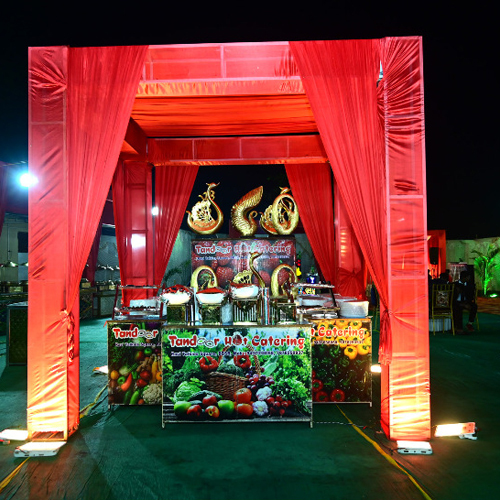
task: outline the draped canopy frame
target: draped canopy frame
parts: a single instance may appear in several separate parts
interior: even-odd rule
[[[422,51],[422,41],[418,36],[371,41],[287,42],[91,48],[45,47],[30,49],[29,115],[30,168],[41,181],[30,194],[29,230],[30,246],[28,330],[28,428],[32,439],[46,439],[48,433],[66,439],[79,425],[78,336],[78,285],[118,159],[148,162],[160,168],[218,164],[305,164],[330,163],[335,175],[347,174],[349,162],[338,155],[325,139],[325,120],[303,78],[310,51],[332,51],[340,59],[345,46],[351,51],[349,57],[369,60],[369,74],[373,73],[373,61],[385,69],[378,91],[366,93],[370,104],[378,106],[379,125],[370,117],[376,138],[371,145],[368,141],[359,152],[379,148],[376,167],[365,159],[368,171],[384,188],[378,193],[372,185],[361,186],[370,196],[349,192],[347,179],[338,183],[354,233],[382,298],[383,333],[381,337],[382,385],[382,425],[390,439],[428,439],[430,435],[430,402],[428,343],[427,278]],[[380,256],[376,257],[355,208],[361,205],[368,214],[373,208],[369,201],[382,195],[379,216]],[[104,119],[109,136],[93,137],[89,123]],[[101,182],[86,191],[81,188],[98,170]],[[79,240],[84,224],[86,237],[84,244]],[[311,71],[309,80],[322,77]]]

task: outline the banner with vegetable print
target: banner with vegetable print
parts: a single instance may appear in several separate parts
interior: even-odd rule
[[[163,370],[163,423],[178,422],[220,422],[241,420],[256,422],[312,421],[311,356],[310,325],[285,327],[164,327],[162,335]]]
[[[201,266],[208,266],[215,272],[219,287],[226,288],[238,273],[249,269],[249,260],[251,253],[258,251],[261,255],[254,261],[254,267],[269,288],[273,271],[281,264],[285,264],[291,267],[295,266],[296,252],[295,237],[283,237],[282,238],[246,239],[192,240],[192,273]],[[281,271],[284,280],[288,277],[288,272]]]
[[[108,404],[113,405],[160,405],[162,400],[161,381],[161,322],[139,322],[133,323],[122,321],[108,322]]]
[[[313,401],[320,403],[335,403],[372,402],[371,351],[371,319],[358,319],[338,318],[340,319],[315,320],[311,331],[312,343],[312,381]]]

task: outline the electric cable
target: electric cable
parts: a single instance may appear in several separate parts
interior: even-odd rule
[[[354,425],[347,415],[342,411],[338,405],[336,405],[339,410],[357,432],[369,442],[388,462],[406,475],[422,494],[426,500],[432,500],[431,498],[419,484],[413,476],[407,471],[392,457],[381,448],[381,446],[365,434],[358,426]]]
[[[2,481],[0,484],[0,494],[3,490],[20,471],[24,463],[31,457],[28,457],[18,466],[6,477]],[[107,387],[106,384],[99,392],[93,402],[87,405],[80,410],[80,419],[86,416],[89,412],[91,408],[101,403],[104,399],[102,401],[98,401],[100,397]]]
[[[25,462],[29,460],[30,457],[28,457],[5,478],[0,484],[0,494],[3,490],[10,482],[20,471]]]

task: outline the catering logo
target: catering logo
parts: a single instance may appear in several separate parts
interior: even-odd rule
[[[157,337],[160,331],[156,329],[150,330],[146,330],[140,329],[136,326],[128,330],[123,330],[118,327],[112,328],[113,334],[114,332],[115,339],[140,338],[153,339]]]

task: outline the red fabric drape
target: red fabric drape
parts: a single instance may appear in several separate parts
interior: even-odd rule
[[[387,310],[388,298],[387,240],[386,227],[387,216],[386,207],[386,180],[384,174],[383,130],[378,115],[376,84],[380,69],[380,59],[379,40],[346,40],[333,41],[289,42],[316,120],[337,184],[371,275],[378,290],[383,310]],[[391,351],[390,329],[385,315],[381,328],[380,351],[381,360],[387,361],[387,357]]]
[[[122,285],[147,286],[153,285],[153,243],[152,198],[152,166],[146,162],[124,161],[119,163],[114,176],[112,185],[113,195],[113,205],[121,283]],[[122,303],[125,307],[130,305],[130,300],[150,297],[154,293],[150,290],[122,290]]]
[[[421,40],[417,38],[401,39],[393,38],[380,41],[373,40],[294,42],[290,45],[314,113],[320,134],[354,230],[379,294],[381,305],[381,327],[379,357],[384,367],[382,373],[382,427],[392,439],[428,439],[430,434],[429,368],[427,289],[427,248],[425,218],[425,172],[422,67],[421,58]],[[384,73],[383,80],[376,90],[381,65]]]
[[[198,171],[197,165],[189,166],[163,166],[155,169],[155,205],[159,211],[154,221],[154,285],[160,285],[163,278],[180,228]]]
[[[296,200],[301,220],[316,260],[326,281],[335,284],[336,280],[333,203],[333,195],[332,176],[330,167],[324,163],[317,164],[285,164],[286,171],[294,199]]]
[[[28,356],[28,429],[31,436],[40,431],[61,431],[65,437],[79,426],[79,283],[99,222],[128,123],[147,47],[59,48],[30,49],[30,154],[29,163],[39,182],[29,193],[29,263]]]
[[[336,182],[334,182],[334,206],[336,247],[337,277],[337,292],[344,296],[356,297],[362,300],[366,300],[366,269],[362,253],[354,233],[354,231],[341,196]]]

